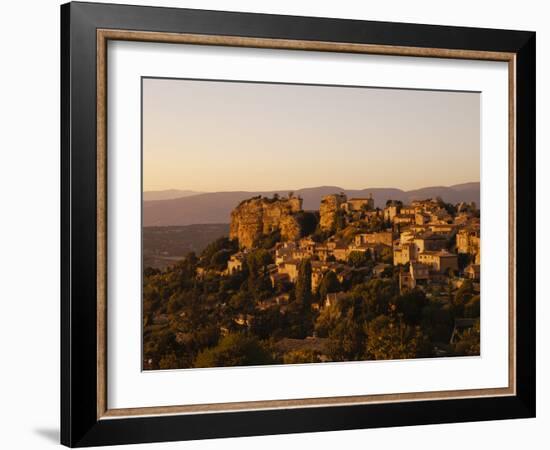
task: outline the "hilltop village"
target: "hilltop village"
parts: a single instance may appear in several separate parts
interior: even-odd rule
[[[399,288],[401,292],[418,287],[425,290],[432,285],[447,285],[452,281],[458,286],[466,279],[473,281],[475,288],[479,291],[480,265],[480,224],[479,213],[474,203],[446,204],[440,199],[413,201],[411,205],[404,205],[400,202],[390,200],[383,210],[374,207],[374,198],[348,198],[343,194],[324,196],[320,204],[317,233],[308,234],[303,228],[302,200],[291,195],[285,199],[254,198],[242,203],[232,212],[230,237],[237,240],[241,250],[230,257],[225,273],[232,274],[242,270],[248,254],[262,236],[276,233],[281,240],[272,247],[273,263],[267,267],[273,287],[296,283],[300,266],[305,259],[310,260],[312,269],[311,290],[316,293],[323,278],[331,271],[342,284],[354,277],[382,277],[398,267]]]
[[[410,204],[389,200],[383,209],[375,207],[374,198],[348,198],[341,192],[323,197],[317,211],[303,211],[301,198],[290,193],[285,197],[253,197],[240,203],[232,210],[229,237],[216,240],[199,256],[191,254],[183,261],[164,271],[147,268],[144,274],[144,365],[146,369],[268,364],[471,355],[479,354],[480,223],[479,212],[475,203],[448,204],[439,198],[414,201]]]

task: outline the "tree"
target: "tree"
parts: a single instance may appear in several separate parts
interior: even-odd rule
[[[365,334],[362,326],[353,316],[353,310],[350,309],[345,316],[337,323],[335,327],[330,330],[328,335],[329,339],[328,350],[329,357],[334,361],[350,361],[362,359],[365,345]]]
[[[312,295],[311,290],[312,268],[311,263],[309,259],[304,259],[300,264],[297,278],[295,291],[296,295],[296,302],[300,305],[303,312],[308,312],[311,308],[311,303]]]
[[[300,225],[301,236],[306,236],[310,235],[315,232],[318,225],[319,219],[318,214],[312,212],[306,211],[302,211],[295,214],[294,216]]]
[[[456,256],[458,256],[458,267],[460,271],[463,271],[473,260],[474,259],[472,255],[465,253],[460,253]]]
[[[266,249],[258,249],[249,253],[247,260],[247,266],[249,275],[247,282],[248,290],[254,297],[257,301],[265,298],[272,294],[272,286],[268,276],[267,266],[273,262],[271,254]]]
[[[235,311],[247,313],[245,312],[250,312],[254,309],[253,300],[251,294],[248,292],[243,291],[239,291],[230,298],[229,303],[230,307]]]
[[[368,227],[368,232],[377,232],[381,231],[386,227],[386,223],[383,218],[379,217],[374,217],[369,220]]]
[[[465,304],[464,309],[464,316],[468,318],[479,318],[480,316],[480,297],[481,296],[477,295],[473,297]]]
[[[167,309],[168,313],[174,314],[175,313],[180,310],[183,306],[183,300],[181,295],[175,294],[170,297],[170,298],[168,302]]]
[[[440,304],[439,302],[431,301],[423,308],[421,326],[431,342],[448,343],[451,337],[454,325],[454,321],[450,304]]]
[[[315,331],[319,337],[328,337],[330,331],[337,326],[337,324],[341,322],[342,313],[338,305],[333,304],[324,308],[323,308],[321,312],[317,318],[315,322]]]
[[[267,339],[281,333],[277,333],[283,326],[283,321],[279,306],[276,305],[267,309],[258,311],[259,310],[254,311],[254,315],[249,324],[250,332],[261,339]]]
[[[258,249],[249,253],[247,260],[248,269],[251,276],[265,275],[265,273],[269,264],[273,263],[273,259],[270,253],[265,249]]]
[[[380,278],[386,278],[386,279],[390,278],[391,279],[393,277],[394,273],[393,267],[391,266],[387,266],[389,267],[384,268],[380,275]]]
[[[158,275],[162,272],[157,268],[149,267],[145,267],[147,268],[144,268],[144,278],[152,277],[156,275]]]
[[[340,283],[336,275],[333,271],[329,271],[324,275],[319,287],[319,296],[321,304],[325,301],[327,294],[337,292],[340,290]]]
[[[399,207],[403,206],[403,202],[399,200],[392,200],[390,199],[386,201],[386,206],[399,206]]]
[[[478,319],[473,327],[462,332],[459,337],[454,349],[456,355],[465,356],[475,356],[480,355],[480,323]]]
[[[144,331],[144,350],[143,355],[145,361],[152,360],[151,367],[164,369],[171,368],[183,368],[188,362],[185,358],[184,348],[176,341],[176,335],[168,326],[163,326],[159,329],[155,330],[155,333],[151,333],[151,329]]]
[[[371,262],[371,260],[368,253],[366,252],[356,251],[352,251],[349,255],[347,260],[348,264],[355,268],[362,267],[366,266],[367,265]]]
[[[312,350],[304,349],[306,350],[295,350],[288,352],[283,355],[283,364],[294,364],[315,363],[320,361],[318,353]]]
[[[221,270],[225,269],[229,260],[231,255],[231,251],[227,249],[221,249],[212,255],[210,260],[209,267],[217,270]]]
[[[382,263],[391,264],[393,263],[393,255],[392,248],[388,246],[384,246],[380,251],[379,256],[379,258]]]
[[[222,250],[224,250],[228,253],[228,257],[238,251],[238,244],[236,240],[231,240],[226,237],[221,237],[211,243],[205,248],[201,254],[201,264],[205,267],[210,267],[211,265],[215,265],[212,259],[214,255]]]
[[[473,284],[471,280],[465,280],[455,294],[455,301],[456,303],[465,304],[473,295]]]
[[[270,354],[256,337],[248,336],[238,333],[230,333],[221,339],[217,346],[203,350],[198,354],[195,360],[194,367],[225,367],[255,365],[263,365],[272,363],[272,358]]]
[[[456,207],[453,204],[444,202],[442,198],[441,197],[437,197],[437,200],[440,207],[444,208],[447,212],[449,214],[453,216],[456,215],[457,211]]]
[[[394,301],[398,294],[398,286],[394,280],[386,279],[372,279],[367,282],[355,286],[352,292],[352,296],[361,298],[363,300],[365,312],[365,316],[367,320],[371,320],[380,315],[388,313],[390,304]]]
[[[420,324],[422,317],[424,307],[429,303],[424,292],[418,288],[415,289],[399,296],[396,301],[397,311],[403,314],[403,317],[406,323],[414,325]]]
[[[183,260],[177,262],[165,276],[161,281],[166,282],[161,284],[163,284],[165,288],[171,288],[184,289],[192,286],[195,278],[198,260],[194,252],[190,252]]]
[[[178,359],[175,353],[171,352],[164,355],[160,358],[158,366],[159,369],[172,369],[179,368]]]
[[[311,264],[308,258],[300,263],[293,297],[291,291],[292,302],[289,298],[289,305],[287,311],[290,327],[289,334],[295,338],[304,338],[312,332],[313,328],[313,321],[311,305],[312,301],[311,283],[312,271]]]
[[[456,292],[452,301],[453,310],[455,317],[463,317],[466,303],[472,298],[474,293],[473,288],[473,284],[471,280],[465,280]]]
[[[337,210],[335,214],[335,218],[334,231],[337,232],[343,230],[345,227],[345,221],[344,212],[341,210]]]
[[[254,246],[267,250],[273,248],[281,239],[280,230],[275,230],[268,234],[262,234],[256,241]]]
[[[313,241],[319,243],[324,242],[332,233],[328,230],[321,230],[318,224],[313,234],[310,236]]]
[[[420,327],[413,327],[404,324],[401,318],[392,312],[390,315],[382,315],[371,321],[367,327],[367,337],[366,354],[369,359],[379,360],[400,359],[406,359],[415,358],[421,355],[424,345],[424,337],[421,331]]]

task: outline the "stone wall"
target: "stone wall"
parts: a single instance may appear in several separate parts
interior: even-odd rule
[[[256,197],[243,202],[234,209],[231,214],[230,235],[230,239],[238,239],[241,248],[252,248],[256,240],[262,236],[278,230],[280,231],[282,240],[295,240],[300,238],[301,234],[301,229],[298,221],[294,215],[302,209],[302,199],[295,197],[276,199],[272,199]]]
[[[321,201],[320,208],[320,220],[319,225],[322,230],[331,230],[335,226],[337,214],[341,206],[347,199],[344,194],[331,194],[323,197]]]

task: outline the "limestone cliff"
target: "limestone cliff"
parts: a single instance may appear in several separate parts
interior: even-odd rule
[[[341,205],[347,201],[346,195],[342,194],[331,194],[323,197],[321,201],[320,208],[320,220],[319,225],[322,230],[331,230],[335,226],[336,222],[337,214],[340,209]]]
[[[259,237],[277,230],[280,231],[282,240],[295,240],[300,238],[301,232],[300,224],[295,215],[302,210],[302,199],[291,196],[288,198],[275,198],[271,199],[260,197],[255,197],[242,202],[231,212],[230,239],[237,239],[241,248],[251,248]]]

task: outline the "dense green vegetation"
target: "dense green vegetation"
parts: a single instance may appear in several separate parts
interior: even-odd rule
[[[367,268],[341,283],[331,270],[325,274],[316,293],[311,290],[312,268],[310,259],[303,259],[295,284],[273,287],[269,275],[269,265],[273,263],[271,248],[281,238],[275,233],[264,237],[255,249],[248,252],[241,271],[231,275],[223,273],[230,257],[238,251],[236,242],[225,238],[218,239],[206,246],[199,256],[192,252],[176,264],[163,270],[148,267],[144,270],[143,289],[144,369],[157,369],[247,365],[281,364],[378,359],[390,359],[479,354],[479,299],[470,282],[464,282],[458,290],[449,288],[427,290],[415,289],[400,295],[398,280],[399,267],[390,267],[378,278],[372,274],[372,260],[369,254],[351,254],[348,262],[353,268]],[[460,333],[454,344],[449,344],[456,318],[476,319],[476,325]],[[338,294],[330,305],[325,303],[328,294]]]

